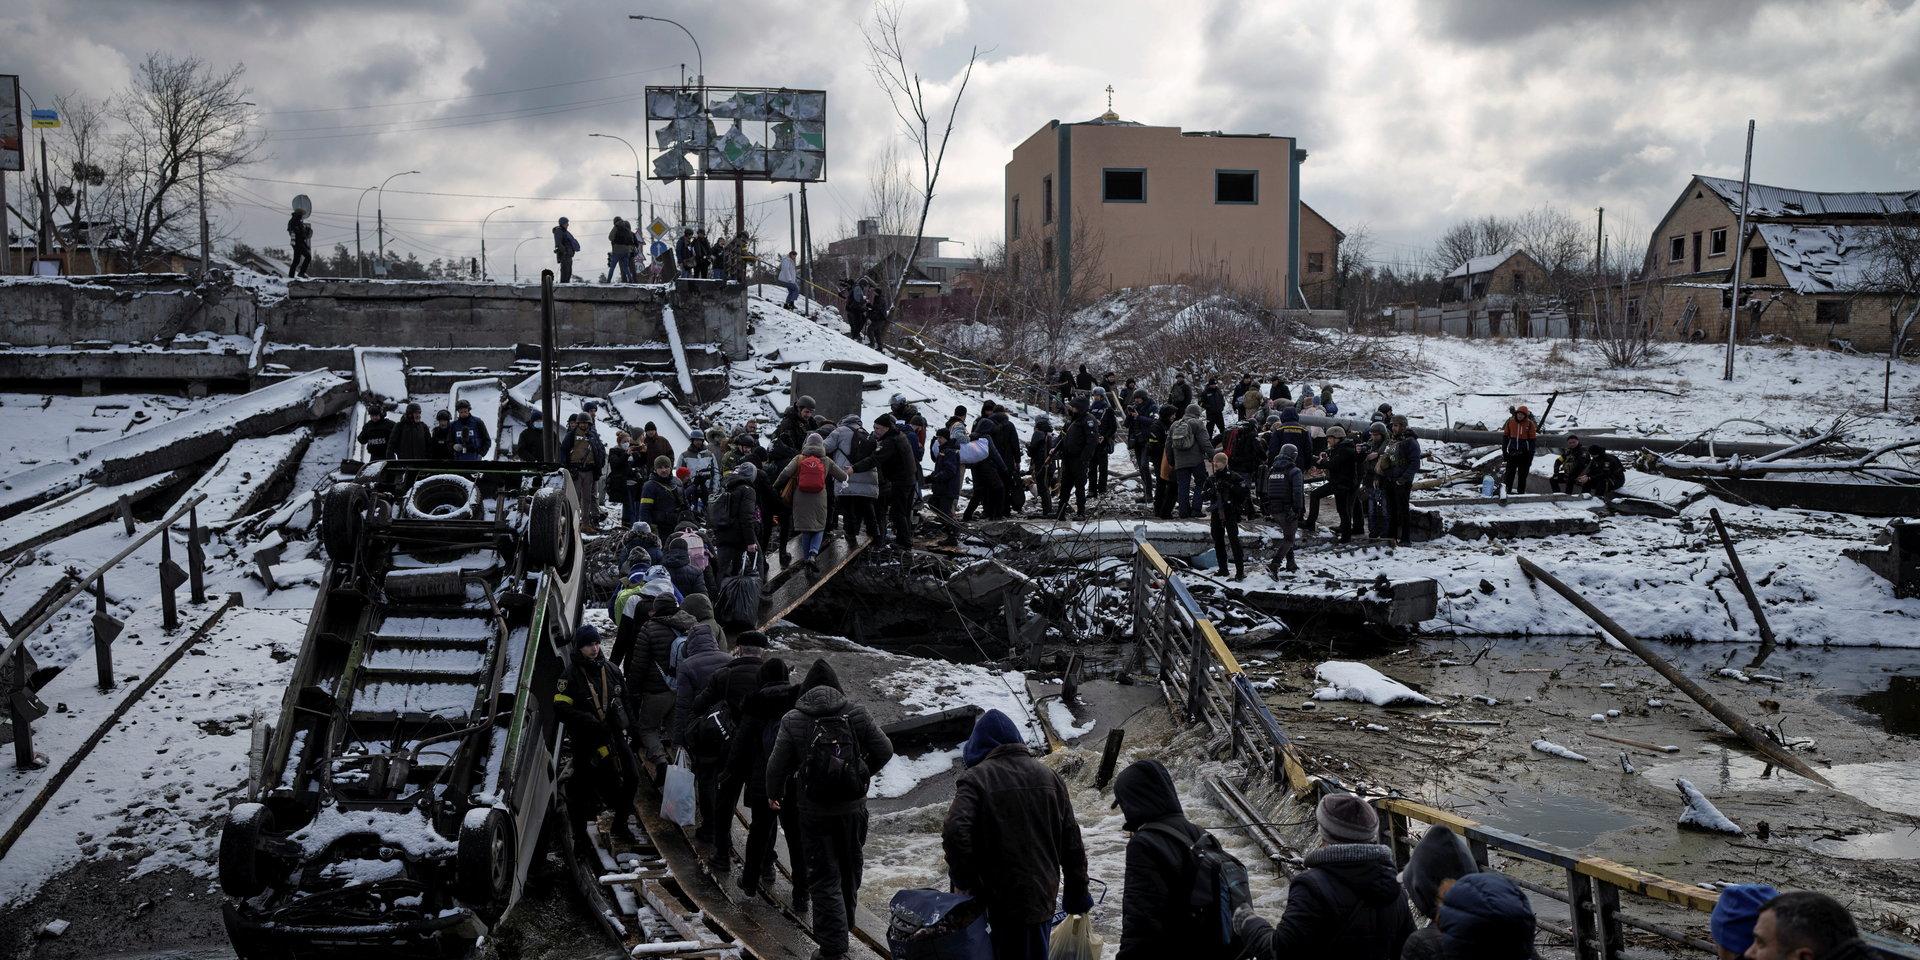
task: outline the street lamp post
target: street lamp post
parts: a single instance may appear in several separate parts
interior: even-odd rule
[[[524,238],[515,245],[513,252],[513,278],[515,283],[518,283],[517,260],[518,250],[527,242],[534,240],[539,239],[538,235]]]
[[[485,233],[485,227],[488,219],[493,215],[504,210],[513,208],[514,204],[508,204],[490,212],[482,219],[480,228],[481,264],[481,280],[487,280],[489,275]]]
[[[360,214],[365,195],[377,189],[377,186],[371,186],[362,190],[356,202],[355,229],[355,254],[357,275],[361,278],[365,278],[365,262],[362,250]]]
[[[697,85],[701,119],[704,125],[701,134],[702,140],[707,139],[711,127],[704,81],[704,69],[703,54],[697,39],[685,26],[672,19],[647,15],[630,15],[629,19],[639,21],[652,20],[669,24],[678,28],[689,37],[696,49]],[[696,221],[704,230],[705,222],[704,216],[705,210],[704,202],[707,167],[707,155],[712,146],[709,142],[701,147],[699,178],[696,182]]]
[[[384,220],[383,213],[384,189],[391,180],[403,176],[421,173],[417,170],[409,170],[389,176],[378,188],[376,196],[376,213],[377,257],[383,268],[385,263],[384,248]]]
[[[636,215],[634,226],[636,231],[643,230],[645,225],[643,190],[644,179],[641,160],[638,152],[629,141],[619,136],[600,133],[590,133],[590,137],[613,139],[627,146],[633,154],[635,166],[636,194]]]

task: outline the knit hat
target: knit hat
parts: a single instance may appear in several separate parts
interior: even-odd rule
[[[809,433],[803,442],[802,451],[803,455],[820,456],[825,456],[825,443],[818,433]]]
[[[878,427],[882,426],[891,429],[895,426],[896,421],[891,413],[884,413],[875,418],[874,425]]]
[[[1345,793],[1337,793],[1324,796],[1316,809],[1315,818],[1321,832],[1328,840],[1338,843],[1374,843],[1378,841],[1379,824],[1377,815],[1368,803],[1356,795]]]
[[[672,464],[671,460],[665,455],[655,456],[653,463],[654,470],[666,469],[670,468]]]
[[[1280,413],[1280,418],[1283,423],[1297,423],[1299,419],[1299,415],[1297,409],[1291,406],[1283,408]]]
[[[768,638],[763,632],[756,630],[747,630],[734,637],[734,641],[737,646],[764,648],[768,646]]]
[[[1384,436],[1388,432],[1384,423],[1377,421],[1373,421],[1369,427],[1369,434],[1376,433]]]
[[[601,638],[597,628],[589,624],[584,624],[576,629],[573,639],[573,644],[576,649],[600,644]]]
[[[731,473],[732,477],[743,479],[751,482],[755,480],[757,475],[757,469],[751,462],[742,462],[735,466]]]
[[[1745,952],[1752,943],[1758,916],[1764,906],[1779,894],[1773,886],[1762,884],[1736,884],[1721,888],[1710,922],[1711,935],[1716,945],[1737,956]]]

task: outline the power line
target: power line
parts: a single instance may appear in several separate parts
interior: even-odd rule
[[[349,106],[263,111],[264,115],[288,115],[374,109],[454,102],[581,85],[609,80],[624,79],[674,69],[674,67],[660,67],[641,71],[534,86],[452,97]]]
[[[366,131],[355,133],[323,134],[315,136],[270,136],[263,138],[269,142],[281,143],[350,138],[398,133],[425,132],[490,124],[510,120],[562,114],[643,98],[644,94],[630,95],[555,109],[546,109],[517,115],[453,123],[440,123],[428,126],[431,120],[419,121],[420,126]],[[402,123],[417,121],[396,121]],[[299,131],[284,131],[290,133]]]

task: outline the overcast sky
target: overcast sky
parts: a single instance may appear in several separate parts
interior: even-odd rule
[[[1757,118],[1756,181],[1818,189],[1852,190],[1920,187],[1920,9],[1910,2],[1755,2],[1751,0],[1287,0],[1042,0],[910,2],[907,40],[942,110],[968,46],[984,49],[962,111],[929,229],[985,249],[1000,241],[1003,167],[1013,146],[1051,119],[1086,120],[1102,112],[1108,83],[1123,118],[1190,129],[1295,135],[1309,152],[1302,196],[1341,228],[1367,227],[1386,260],[1417,257],[1449,222],[1552,202],[1585,219],[1604,204],[1611,226],[1645,235],[1693,171],[1738,177],[1745,119]],[[496,276],[508,272],[507,251],[564,213],[576,221],[590,260],[603,253],[607,219],[633,211],[632,154],[595,130],[643,140],[641,85],[677,81],[694,50],[679,30],[625,19],[633,11],[678,18],[700,38],[710,83],[824,88],[829,91],[828,183],[808,189],[819,242],[863,212],[872,160],[901,130],[865,67],[859,32],[872,7],[861,0],[673,0],[502,2],[319,0],[9,0],[0,16],[5,64],[43,105],[55,93],[111,95],[149,50],[244,65],[272,141],[250,177],[365,187],[408,168],[385,195],[400,249],[431,256],[478,253],[478,218],[504,203],[487,231]],[[318,210],[317,247],[351,239],[356,190],[237,180],[232,216],[243,240],[283,246],[284,203],[296,192],[310,193]],[[750,218],[784,247],[787,187],[749,187]],[[575,200],[424,197],[401,189]],[[521,249],[523,272],[544,253],[537,239]],[[714,186],[708,207],[731,206],[731,189]],[[375,202],[364,207],[369,248]]]

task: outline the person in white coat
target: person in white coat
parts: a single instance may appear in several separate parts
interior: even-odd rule
[[[796,252],[790,250],[779,259],[777,276],[778,282],[787,290],[787,297],[784,308],[793,309],[800,294],[797,275]]]

